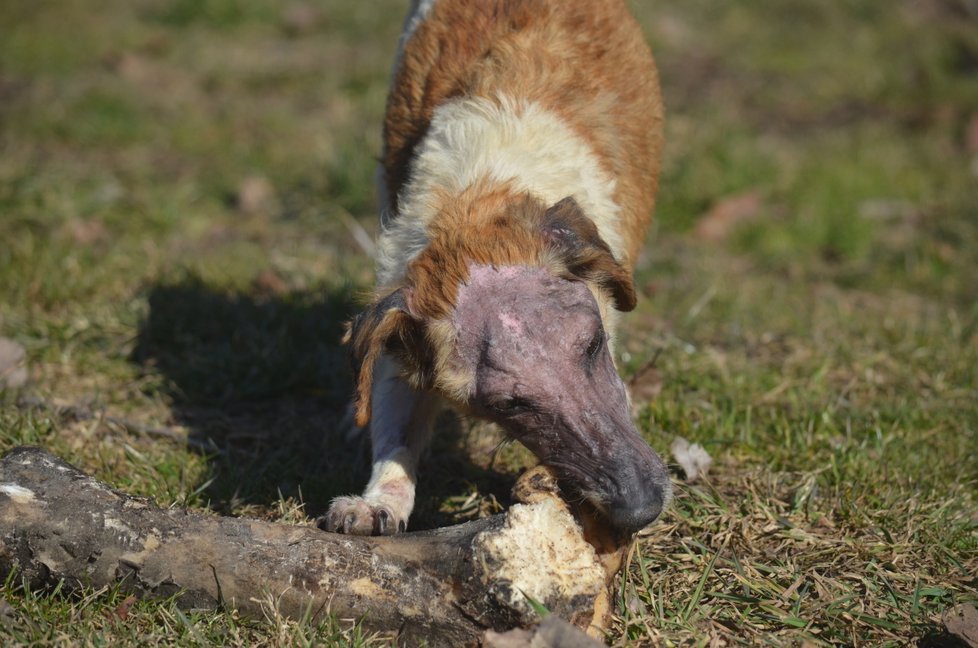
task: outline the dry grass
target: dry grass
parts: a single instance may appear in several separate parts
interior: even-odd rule
[[[693,0],[682,4],[634,3],[658,58],[669,115],[667,159],[655,229],[639,266],[640,308],[625,319],[619,366],[633,380],[639,426],[662,454],[676,434],[704,445],[717,461],[706,482],[684,485],[664,521],[640,539],[621,589],[613,645],[941,645],[939,615],[951,605],[978,599],[978,213],[978,42],[973,1],[953,0],[901,3],[867,0],[823,6],[797,0],[723,4]],[[73,410],[16,407],[17,393],[1,396],[0,451],[26,442],[46,446],[112,485],[174,505],[304,524],[322,511],[331,496],[356,490],[366,478],[366,447],[341,435],[350,382],[339,332],[373,278],[362,235],[375,229],[372,177],[389,66],[403,9],[400,2],[313,1],[285,7],[271,0],[113,0],[96,12],[78,0],[28,4],[0,1],[0,291],[0,333],[27,349],[31,396]],[[383,645],[388,640],[334,623],[284,620],[269,600],[267,619],[242,619],[230,612],[187,615],[172,603],[133,603],[120,592],[29,592],[12,579],[1,589],[0,632],[4,645]],[[440,525],[499,510],[528,453],[479,426],[446,417],[422,477],[415,527]],[[163,426],[192,444],[151,433]]]

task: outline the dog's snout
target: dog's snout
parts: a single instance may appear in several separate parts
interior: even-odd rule
[[[620,531],[634,533],[655,521],[661,514],[671,498],[671,484],[667,469],[659,456],[635,434],[631,439],[634,443],[625,445],[632,452],[620,453],[606,474],[608,487],[605,500],[605,512],[611,524]]]
[[[648,485],[637,493],[631,494],[625,497],[620,497],[608,503],[607,508],[608,519],[616,529],[629,533],[634,533],[655,521],[662,513],[667,498],[663,490],[655,485]]]

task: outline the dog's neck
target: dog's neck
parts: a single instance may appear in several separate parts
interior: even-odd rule
[[[497,191],[502,184],[515,193],[528,193],[547,205],[573,195],[585,213],[594,219],[601,235],[617,256],[623,247],[614,223],[620,209],[614,200],[615,182],[603,169],[585,140],[572,131],[560,118],[532,103],[500,97],[494,100],[471,97],[446,103],[438,108],[411,164],[411,174],[399,197],[397,214],[386,223],[379,240],[378,279],[381,285],[390,285],[398,280],[409,262],[426,247],[430,239],[428,228],[433,219],[446,208],[445,204],[475,186],[485,186],[487,191]]]

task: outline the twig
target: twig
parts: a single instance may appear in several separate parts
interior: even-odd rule
[[[371,237],[363,227],[349,212],[344,209],[339,209],[338,212],[340,218],[351,234],[354,240],[361,248],[365,254],[372,258],[376,258],[376,247]]]

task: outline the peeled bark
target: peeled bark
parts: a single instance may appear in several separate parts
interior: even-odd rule
[[[434,646],[479,645],[486,631],[531,626],[538,619],[527,596],[592,634],[599,634],[610,616],[611,584],[625,551],[618,539],[599,533],[603,527],[592,516],[568,511],[549,472],[533,470],[517,483],[516,494],[521,501],[505,514],[441,529],[383,537],[358,537],[326,533],[318,529],[160,508],[151,501],[117,492],[39,448],[16,448],[0,460],[0,579],[13,570],[34,587],[50,587],[62,581],[69,587],[119,585],[141,598],[177,597],[183,608],[209,609],[227,606],[258,615],[263,601],[273,598],[280,613],[292,617],[330,613],[340,618],[362,618],[366,629],[395,631],[399,644],[415,644],[422,639]]]

